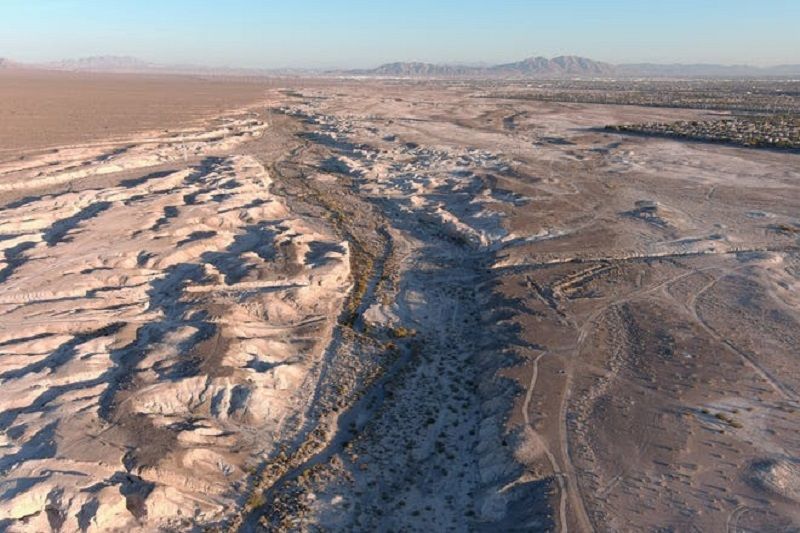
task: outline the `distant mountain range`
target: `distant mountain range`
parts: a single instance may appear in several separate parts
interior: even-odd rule
[[[37,64],[21,64],[0,57],[0,69],[21,68],[81,72],[180,74],[219,76],[324,76],[420,78],[543,79],[632,77],[699,78],[754,77],[800,77],[800,64],[769,67],[756,67],[743,65],[689,64],[657,64],[643,63],[614,65],[576,56],[561,56],[553,58],[533,57],[516,62],[494,65],[462,65],[413,62],[397,62],[385,64],[372,69],[345,70],[259,69],[211,67],[192,65],[166,65],[147,62],[134,57],[120,56],[97,56],[84,58]]]
[[[605,77],[613,75],[615,67],[609,64],[575,56],[562,56],[554,58],[534,57],[517,62],[490,66],[474,67],[470,66],[448,65],[439,65],[427,63],[392,63],[383,65],[374,69],[345,71],[345,74],[360,76],[424,77],[478,77],[501,78],[591,77]]]
[[[169,74],[215,76],[278,76],[311,75],[315,72],[302,69],[258,69],[202,66],[187,64],[163,64],[148,62],[131,56],[93,56],[81,58],[42,63],[17,63],[0,57],[0,68],[12,68],[34,70],[128,74]]]
[[[46,63],[32,66],[53,70],[99,72],[139,72],[168,69],[174,68],[166,66],[150,63],[134,57],[124,56],[94,56]]]
[[[661,64],[640,63],[636,64],[625,64],[616,66],[616,73],[620,76],[683,77],[710,77],[714,78],[729,77],[775,77],[800,76],[800,64],[784,65],[769,67],[756,67],[745,65],[690,64]]]
[[[18,64],[8,59],[0,57],[0,69],[6,69],[15,68],[19,66]]]
[[[743,65],[689,64],[650,64],[646,63],[614,65],[576,56],[560,56],[555,58],[533,57],[517,62],[490,66],[476,67],[453,65],[440,65],[428,63],[404,63],[400,62],[385,64],[373,69],[344,71],[345,74],[356,76],[456,78],[461,77],[514,79],[602,78],[617,77],[690,77],[697,78],[708,77],[712,78],[729,77],[773,77],[800,76],[800,65],[784,65],[773,67],[755,67]]]

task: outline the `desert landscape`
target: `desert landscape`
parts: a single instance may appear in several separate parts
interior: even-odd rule
[[[795,531],[800,529],[800,371],[800,170],[796,84],[651,81],[645,90],[620,81],[531,83],[510,78],[431,77],[431,67],[395,65],[388,69],[312,77],[229,78],[0,69],[0,470],[0,531]],[[576,62],[574,67],[605,74],[608,67]]]

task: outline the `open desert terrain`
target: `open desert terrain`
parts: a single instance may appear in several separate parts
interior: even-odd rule
[[[731,115],[724,105],[705,107],[530,97],[528,85],[505,82],[338,79],[231,80],[17,72],[0,77],[0,531],[701,531],[800,531],[800,157],[796,150],[756,148],[618,131],[605,126],[627,124],[705,124]]]
[[[42,70],[0,69],[0,148],[0,157],[4,159],[71,144],[108,141],[124,142],[133,134],[196,126],[233,108],[251,103],[263,96],[266,86],[280,84],[262,79],[257,82],[241,79],[224,81],[211,78],[180,76],[133,75],[53,72]]]

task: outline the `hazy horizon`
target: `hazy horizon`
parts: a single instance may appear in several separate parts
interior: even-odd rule
[[[532,56],[576,55],[610,63],[704,63],[763,66],[800,63],[800,34],[794,30],[800,20],[800,3],[781,0],[768,0],[757,4],[740,0],[699,4],[683,0],[657,5],[629,0],[598,2],[511,1],[486,2],[443,0],[432,6],[420,0],[410,0],[400,5],[351,0],[328,2],[315,0],[287,3],[235,0],[224,3],[182,0],[152,4],[123,0],[111,3],[94,0],[10,0],[0,4],[0,57],[35,63],[94,56],[128,56],[155,63],[244,68],[363,68],[396,61],[418,61],[434,63],[504,63]]]

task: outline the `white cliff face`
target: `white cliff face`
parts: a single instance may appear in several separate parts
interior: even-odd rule
[[[89,147],[71,151],[73,161],[26,169],[5,168],[4,189],[30,188],[123,169],[142,168],[142,178],[128,180],[117,186],[31,197],[0,212],[0,377],[0,524],[11,530],[150,529],[191,521],[212,522],[237,507],[250,473],[275,444],[299,427],[313,389],[313,375],[349,288],[349,248],[326,231],[292,216],[281,199],[270,193],[271,178],[257,161],[247,156],[207,157],[200,166],[147,176],[146,168],[157,161],[181,160],[184,146],[138,143],[100,162]],[[189,149],[194,154],[216,153],[228,139],[196,131]],[[248,121],[240,124],[248,136],[264,126]],[[85,166],[75,162],[92,154]]]

